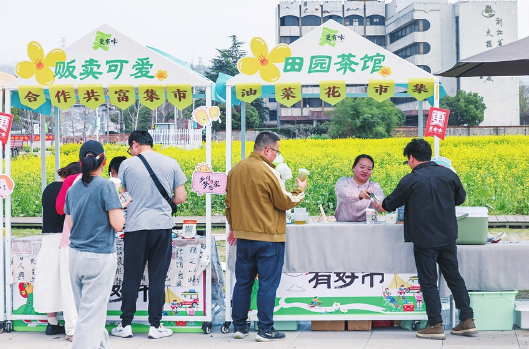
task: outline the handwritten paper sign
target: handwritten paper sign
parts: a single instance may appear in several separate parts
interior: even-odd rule
[[[218,173],[212,171],[212,167],[205,163],[201,163],[195,167],[192,177],[192,190],[200,196],[204,194],[217,194],[221,195],[226,193],[227,177],[226,173]]]

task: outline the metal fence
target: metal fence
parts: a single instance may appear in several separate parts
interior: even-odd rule
[[[154,144],[161,144],[165,146],[178,146],[188,148],[194,148],[202,146],[202,129],[174,129],[172,130],[150,130],[149,132],[153,138]]]

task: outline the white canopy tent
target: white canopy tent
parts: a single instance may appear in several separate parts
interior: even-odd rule
[[[346,90],[346,97],[369,97],[368,93],[355,92],[353,87],[347,85],[370,85],[370,80],[393,80],[396,87],[406,87],[411,86],[411,80],[433,80],[433,93],[434,101],[433,106],[439,107],[439,79],[418,67],[357,34],[353,31],[333,20],[329,20],[289,45],[290,57],[279,63],[275,62],[277,51],[266,56],[254,49],[254,45],[252,41],[252,52],[262,66],[272,63],[278,68],[279,76],[273,82],[265,80],[260,70],[251,75],[244,74],[240,67],[246,63],[239,61],[239,69],[241,73],[227,81],[226,86],[226,172],[232,168],[232,89],[238,86],[242,87],[257,86],[262,87],[263,93],[258,97],[279,99],[275,89],[279,83],[299,83],[303,86],[322,88],[322,83],[341,82],[345,80]],[[242,158],[245,158],[244,139],[244,103],[241,105],[241,130]],[[229,308],[233,281],[228,272],[226,288],[226,303]],[[301,97],[315,97],[320,98],[321,93],[301,93]],[[390,97],[409,97],[413,95],[406,93],[392,93]],[[422,138],[423,118],[419,116],[419,137]],[[423,104],[421,100],[418,104],[418,115],[423,116]],[[383,68],[390,68],[389,74],[385,76],[378,72]],[[438,138],[435,136],[435,156],[438,156]],[[230,312],[228,307],[226,311],[228,321]],[[293,62],[299,66],[293,68]],[[239,90],[235,96],[240,97]],[[287,51],[283,46],[282,51]],[[229,227],[225,230],[228,234]]]
[[[136,94],[134,89],[144,87],[161,88],[162,95],[156,95],[163,103],[167,99],[172,103],[169,93],[170,88],[185,86],[205,88],[205,95],[193,95],[190,88],[187,98],[206,97],[206,106],[211,107],[212,81],[186,67],[168,55],[163,55],[152,49],[140,44],[107,25],[102,25],[65,49],[65,62],[60,61],[61,69],[54,63],[50,68],[55,69],[53,82],[43,85],[38,81],[37,74],[24,79],[19,77],[5,86],[5,111],[10,114],[12,103],[12,93],[21,101],[25,96],[19,95],[20,88],[36,87],[43,89],[49,103],[50,94],[48,90],[62,86],[75,90],[74,97],[82,103],[80,86],[89,85],[100,88],[108,92],[121,87],[133,87],[130,97],[135,100],[143,97]],[[0,302],[0,313],[5,313],[8,326],[11,320],[24,319],[42,319],[46,316],[30,315],[18,316],[13,314],[12,303],[12,286],[10,282],[11,269],[11,196],[5,198],[5,260],[5,280],[6,310],[2,309],[4,302]],[[211,194],[206,194],[206,250],[211,252]],[[42,190],[46,187],[45,155],[45,117],[41,114],[41,126]],[[59,113],[55,112],[55,169],[59,169],[59,121]],[[209,307],[211,297],[211,263],[206,270],[206,301]],[[206,162],[211,165],[211,128],[206,126]],[[11,175],[11,153],[6,151],[5,170],[6,175]],[[191,318],[195,321],[211,321],[211,313],[208,309],[205,316]],[[138,316],[137,320],[146,321],[148,316]],[[4,240],[0,239],[0,251],[4,250],[3,244]],[[44,63],[56,49],[43,59]],[[10,149],[10,138],[5,148]],[[30,53],[30,61],[23,64],[33,63]],[[115,316],[109,320],[120,320]],[[104,97],[100,104],[105,102]],[[180,319],[187,320],[186,316]]]

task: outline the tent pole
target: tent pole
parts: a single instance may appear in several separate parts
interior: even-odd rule
[[[434,107],[439,108],[439,79],[435,77],[434,92]],[[439,146],[440,146],[439,142],[439,138],[436,136],[434,136],[434,155],[435,157],[439,157]]]
[[[55,133],[55,143],[54,141],[55,147],[55,179],[57,180],[59,176],[58,177],[58,172],[57,172],[60,167],[60,141],[59,143],[60,137],[60,110],[57,106],[55,116],[55,125],[54,129]]]
[[[5,303],[4,294],[5,296],[5,286],[8,284],[4,284],[4,280],[2,278],[0,281],[0,317],[3,317],[3,314],[7,314],[4,307]],[[4,258],[3,254],[4,248],[4,240],[3,235],[0,239],[0,274],[8,275],[4,273]],[[4,209],[3,211],[4,205],[4,200],[0,197],[0,219],[2,222],[3,227]],[[0,112],[3,112],[3,88],[0,83]],[[3,160],[2,162],[3,156],[1,151],[0,153],[0,173],[4,173],[3,168]],[[6,111],[7,114],[7,108]]]
[[[228,174],[232,167],[232,141],[231,136],[232,130],[232,100],[231,102],[232,93],[231,95],[232,90],[231,86],[226,85],[226,155],[226,174]],[[231,319],[231,296],[232,284],[231,279],[232,271],[228,269],[228,265],[226,265],[225,293],[226,315],[226,320]],[[226,261],[230,260],[229,259],[230,253],[230,247],[227,243],[226,250]],[[227,239],[230,229],[231,229],[228,223],[225,226],[225,234]]]
[[[212,194],[208,193],[206,195],[206,250],[211,254],[212,245],[211,236],[212,238],[211,232],[212,200]],[[212,295],[211,284],[212,280],[211,273],[212,263],[208,263],[206,271],[206,303],[207,307],[209,304],[209,309],[205,310],[208,321],[212,321],[212,309],[213,303],[207,303],[212,301]],[[206,126],[206,163],[212,166],[212,152],[211,147],[212,129],[212,125]],[[211,101],[212,91],[211,84],[208,84],[205,91],[206,97],[206,105],[209,111],[211,107]]]
[[[241,102],[241,131],[240,135],[241,145],[241,160],[245,159],[247,157],[245,156],[246,150],[246,102]]]
[[[12,211],[11,200],[11,195],[8,195],[5,199],[5,251],[4,269],[6,276],[11,275],[11,218]],[[10,321],[12,317],[13,308],[12,301],[12,286],[9,282],[11,278],[7,277],[5,279],[5,299],[6,309],[5,307],[6,320]],[[6,151],[5,164],[5,174],[11,176],[11,151]],[[11,90],[6,88],[5,99],[5,111],[11,113]],[[6,150],[11,149],[11,140],[10,134],[7,139]]]
[[[41,169],[41,183],[42,189],[41,193],[43,192],[47,184],[46,173],[46,131],[45,127],[46,123],[46,117],[44,114],[40,114],[40,141]],[[52,106],[52,113],[54,109]]]
[[[418,137],[419,139],[423,139],[424,131],[424,125],[423,106],[423,101],[421,100],[422,101],[417,101],[418,105]]]
[[[230,171],[232,167],[232,117],[231,86],[226,86],[226,174]]]

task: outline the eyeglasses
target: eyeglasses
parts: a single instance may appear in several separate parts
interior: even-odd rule
[[[277,153],[277,155],[280,155],[282,153],[280,151],[275,149],[271,147],[269,147],[269,148]]]
[[[405,165],[409,165],[409,156],[408,159],[403,162],[402,164]]]
[[[132,146],[133,148],[134,140],[129,147],[127,151],[128,154],[131,155],[132,155],[131,152]]]

